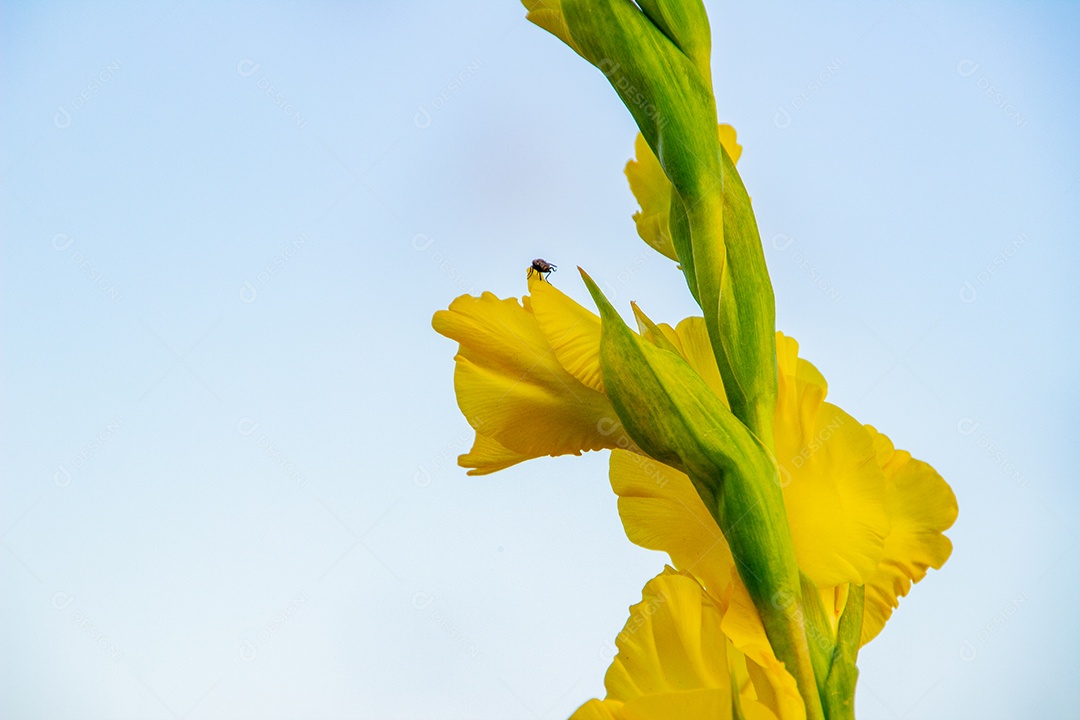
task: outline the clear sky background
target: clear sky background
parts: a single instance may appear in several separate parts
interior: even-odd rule
[[[586,303],[574,265],[587,267],[624,311],[634,299],[657,320],[673,322],[695,311],[678,270],[636,238],[630,215],[637,207],[622,175],[636,128],[600,73],[527,21],[517,2],[449,3],[178,3],[7,3],[0,10],[2,129],[2,439],[0,447],[0,716],[7,718],[564,718],[601,688],[613,638],[665,556],[632,546],[622,533],[602,454],[534,461],[485,478],[467,478],[454,460],[472,441],[451,389],[455,345],[430,330],[430,315],[461,293],[524,294],[526,263],[538,256],[559,264],[556,285]],[[913,589],[880,637],[860,654],[859,718],[1066,718],[1076,711],[1080,534],[1076,415],[1080,181],[1079,6],[1073,3],[947,4],[903,1],[814,5],[709,3],[719,113],[746,146],[739,167],[753,199],[776,292],[778,321],[830,381],[830,399],[939,469],[960,498],[952,560]]]

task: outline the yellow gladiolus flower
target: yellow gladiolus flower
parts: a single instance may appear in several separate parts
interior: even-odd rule
[[[603,391],[599,362],[600,318],[534,274],[527,283],[531,294],[521,299],[500,299],[490,293],[458,297],[447,309],[433,315],[434,330],[460,343],[455,362],[455,387],[459,408],[477,433],[473,448],[458,461],[472,475],[491,473],[528,459],[549,455],[580,454],[584,451],[629,446],[624,434],[619,431],[615,413]]]
[[[605,393],[600,371],[600,318],[536,276],[529,281],[530,294],[521,300],[463,296],[433,318],[434,329],[460,343],[454,381],[461,409],[478,434],[473,449],[458,460],[474,474],[489,473],[533,457],[611,448],[610,478],[626,533],[635,544],[667,552],[676,568],[695,577],[720,609],[721,629],[742,655],[747,677],[762,705],[783,720],[806,715],[794,680],[773,654],[757,611],[741,582],[724,536],[687,475],[628,446],[624,433],[612,431],[617,416]],[[819,590],[833,635],[846,603],[848,584],[866,586],[863,644],[875,636],[913,583],[922,579],[929,567],[940,568],[951,553],[951,543],[942,533],[956,520],[957,508],[951,489],[930,466],[893,447],[889,439],[826,401],[827,385],[819,370],[799,356],[795,340],[777,332],[778,395],[774,420],[776,451],[786,511],[799,568]],[[702,317],[690,317],[673,327],[655,326],[721,400],[726,396]]]
[[[617,641],[618,653],[604,678],[608,697],[587,702],[573,715],[575,720],[652,720],[711,717],[751,720],[821,720],[853,717],[858,648],[875,637],[911,586],[948,559],[952,544],[943,534],[957,518],[956,498],[931,466],[894,447],[890,439],[826,400],[828,387],[820,371],[799,356],[796,341],[776,331],[773,291],[749,195],[735,166],[742,152],[731,126],[718,125],[710,62],[711,36],[703,3],[683,0],[523,0],[530,20],[557,36],[604,74],[642,131],[625,173],[642,210],[632,218],[643,241],[677,263],[703,315],[672,326],[654,324],[635,306],[639,330],[632,331],[596,284],[582,272],[600,317],[545,282],[543,263],[537,263],[523,299],[461,296],[433,317],[434,330],[456,341],[455,390],[460,409],[477,434],[472,449],[458,459],[471,475],[491,473],[531,458],[611,449],[610,478],[626,533],[638,545],[668,553],[674,566],[649,582]]]
[[[911,584],[922,579],[930,566],[939,569],[951,553],[951,543],[942,533],[954,523],[958,509],[952,490],[930,466],[893,447],[889,439],[825,401],[827,383],[814,366],[797,356],[798,343],[778,332],[778,397],[775,418],[776,459],[780,467],[785,505],[800,570],[818,587],[834,635],[846,602],[848,584],[866,586],[862,644],[874,638]],[[788,689],[794,684],[774,657],[755,607],[738,577],[724,538],[687,476],[671,467],[645,474],[622,451],[614,451],[611,458],[610,476],[628,538],[641,546],[667,552],[677,568],[693,573],[720,603],[724,612],[723,630],[737,648],[764,671],[754,680],[762,692]],[[774,707],[782,718],[800,710],[791,705]],[[704,335],[703,327],[687,323],[678,329]],[[713,390],[723,392],[711,373]],[[818,638],[830,644],[833,638]]]
[[[641,209],[632,215],[638,234],[646,243],[671,260],[679,262],[670,232],[670,212],[672,185],[656,156],[640,132],[634,142],[635,158],[627,162],[625,173],[633,193]],[[732,126],[722,123],[718,128],[720,142],[735,164],[741,156],[742,148],[737,142],[736,132]]]

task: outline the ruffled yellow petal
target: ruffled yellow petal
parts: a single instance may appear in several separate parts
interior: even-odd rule
[[[467,475],[483,475],[492,473],[506,468],[531,458],[506,448],[493,439],[483,434],[477,433],[474,443],[469,453],[459,456],[459,464],[463,467],[471,468]]]
[[[609,698],[626,702],[632,701],[644,695],[713,688],[727,691],[730,705],[730,679],[727,663],[727,648],[720,630],[721,614],[719,605],[705,592],[694,578],[666,567],[663,572],[648,583],[643,590],[642,601],[630,608],[630,619],[615,641],[619,651],[605,677],[605,684]]]
[[[561,365],[582,384],[598,392],[604,393],[600,365],[601,322],[599,317],[541,278],[538,274],[533,274],[528,281],[530,296],[524,299],[526,307],[532,311],[553,353]]]
[[[605,395],[586,385],[560,364],[558,358],[530,307],[524,307],[515,299],[501,300],[489,292],[480,297],[462,296],[453,301],[448,310],[436,312],[432,325],[438,332],[460,343],[456,358],[455,387],[459,408],[477,432],[490,438],[507,450],[527,458],[549,455],[573,454],[615,446],[619,434],[601,431],[604,422],[610,423],[616,415]]]
[[[775,419],[776,457],[782,471],[785,503],[799,567],[821,588],[852,582],[863,585],[878,566],[889,530],[889,519],[886,509],[885,478],[878,464],[871,436],[859,422],[836,406],[826,402],[824,380],[814,367],[799,357],[796,340],[777,333],[778,397]]]
[[[899,603],[899,598],[907,594],[912,584],[924,578],[929,567],[940,569],[952,553],[952,543],[942,533],[954,524],[958,514],[958,505],[952,490],[940,475],[927,463],[913,459],[908,452],[895,449],[889,438],[866,425],[873,440],[879,465],[883,468],[887,483],[887,506],[892,525],[879,567],[866,583],[862,643],[867,643],[876,636]]]
[[[618,509],[626,534],[631,541],[645,548],[667,552],[676,568],[693,573],[715,597],[723,597],[731,580],[734,564],[729,548],[719,528],[702,501],[687,475],[648,457],[624,450],[613,450],[610,460],[610,481],[618,498]]]
[[[630,608],[630,618],[616,640],[619,652],[604,678],[608,694],[605,700],[590,700],[572,716],[572,720],[694,720],[698,718],[731,718],[733,714],[733,678],[728,661],[729,653],[741,661],[741,656],[733,652],[720,630],[721,616],[719,604],[688,574],[665,568],[664,572],[645,585],[641,602]],[[738,701],[746,720],[776,720],[777,716],[758,701],[753,691],[740,694]]]
[[[669,230],[670,201],[672,186],[658,160],[640,132],[635,139],[635,159],[628,161],[625,170],[631,189],[642,210],[633,215],[639,236],[648,244],[662,254],[673,260],[678,261]],[[719,125],[718,132],[721,143],[735,163],[741,155],[741,146],[737,144],[735,130],[729,125]]]

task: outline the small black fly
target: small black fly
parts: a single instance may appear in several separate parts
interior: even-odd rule
[[[527,277],[531,277],[534,273],[538,275],[542,282],[548,274],[557,270],[557,266],[548,262],[540,257],[532,261],[527,273]]]

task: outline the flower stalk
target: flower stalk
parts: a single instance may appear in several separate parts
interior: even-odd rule
[[[584,703],[571,720],[627,720],[644,717],[803,720],[853,720],[857,650],[875,637],[913,584],[946,561],[953,547],[943,533],[957,518],[956,496],[934,469],[828,401],[825,377],[801,356],[796,340],[776,331],[773,291],[748,193],[734,165],[742,153],[732,127],[718,124],[710,70],[711,36],[701,0],[524,0],[530,20],[549,31],[602,71],[642,130],[625,173],[642,210],[634,218],[639,236],[659,252],[677,262],[702,313],[671,326],[655,323],[633,302],[638,331],[630,329],[590,277],[580,272],[600,315],[583,307],[543,278],[547,261],[534,260],[525,297],[461,296],[433,316],[433,329],[458,343],[453,384],[460,409],[477,434],[472,449],[457,460],[474,475],[498,472],[534,458],[611,449],[610,478],[627,538],[638,545],[668,553],[672,565],[647,584],[616,644],[619,650],[604,679],[608,697]]]

